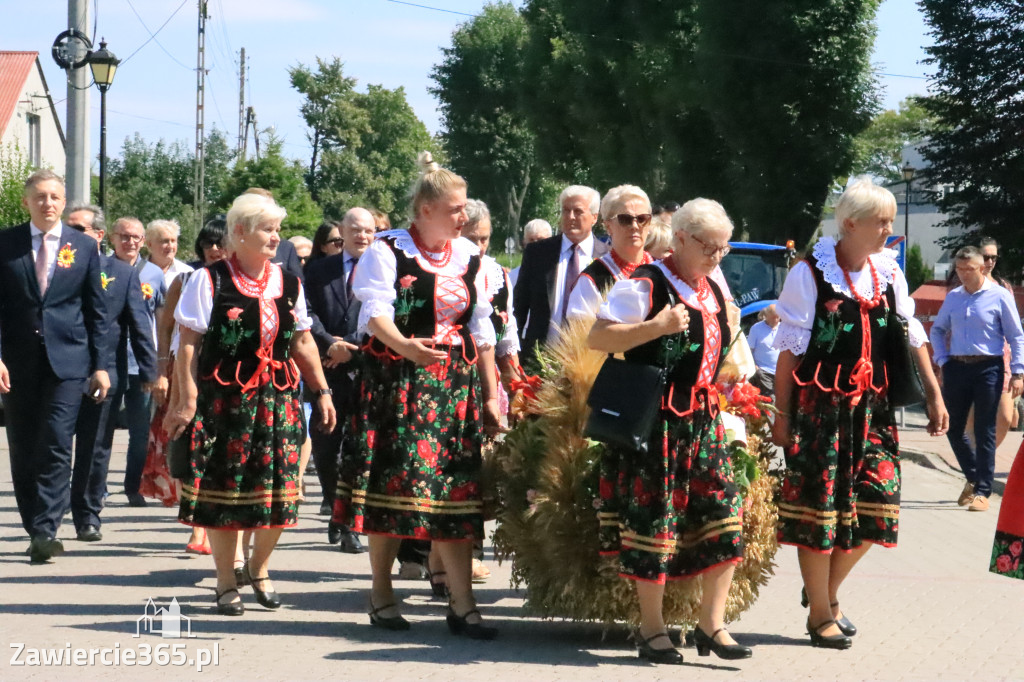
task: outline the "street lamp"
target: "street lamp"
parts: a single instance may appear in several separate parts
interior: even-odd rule
[[[907,161],[902,168],[902,174],[906,184],[905,195],[905,248],[909,251],[909,211],[910,199],[911,183],[914,177],[916,169]]]
[[[118,65],[120,61],[113,53],[106,49],[106,43],[101,38],[100,49],[89,53],[87,60],[92,71],[94,80],[101,93],[101,122],[100,147],[99,198],[99,206],[105,209],[105,177],[106,155],[106,93],[112,83]]]

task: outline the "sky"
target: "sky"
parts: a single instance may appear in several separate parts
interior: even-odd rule
[[[429,93],[431,68],[441,60],[441,49],[449,45],[452,32],[487,3],[481,0],[209,0],[206,48],[206,126],[224,129],[232,142],[238,138],[238,50],[244,46],[248,55],[246,105],[254,106],[260,129],[272,126],[283,142],[286,156],[305,159],[310,151],[299,109],[303,98],[289,85],[288,68],[335,56],[344,62],[346,75],[357,79],[362,89],[369,83],[404,89],[412,107],[431,132],[438,132],[440,126],[436,100]],[[138,133],[149,142],[180,139],[194,145],[197,0],[90,0],[90,21],[122,62],[107,96],[108,154],[116,157],[125,138]],[[873,60],[884,90],[883,106],[893,108],[908,95],[927,91],[924,45],[929,43],[923,19],[914,0],[883,0],[877,20],[879,30]],[[0,0],[4,18],[0,33],[0,50],[38,50],[50,91],[63,122],[65,112],[66,76],[49,55],[55,37],[67,27],[67,0]],[[92,157],[98,155],[99,92],[93,87],[90,91]]]

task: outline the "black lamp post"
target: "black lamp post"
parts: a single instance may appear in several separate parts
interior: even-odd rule
[[[914,177],[916,169],[907,161],[902,168],[902,174],[906,184],[905,195],[905,232],[906,250],[909,251],[909,209],[910,201],[911,183]]]
[[[100,147],[99,198],[99,206],[105,209],[105,177],[106,155],[106,93],[112,83],[118,65],[120,61],[113,53],[106,49],[105,41],[101,40],[100,49],[89,53],[87,60],[92,71],[95,82],[101,93],[101,122]]]

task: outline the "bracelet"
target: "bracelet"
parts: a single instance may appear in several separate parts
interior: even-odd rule
[[[159,362],[160,361],[169,361],[170,357],[168,356],[161,356],[157,358]]]

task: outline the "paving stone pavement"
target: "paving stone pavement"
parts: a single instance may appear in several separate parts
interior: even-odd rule
[[[476,590],[483,612],[501,631],[498,641],[477,643],[450,636],[445,627],[442,604],[430,600],[426,581],[396,581],[413,628],[407,633],[389,633],[370,627],[365,611],[369,569],[366,556],[344,555],[325,543],[326,519],[316,515],[318,503],[305,506],[298,528],[285,530],[270,571],[286,605],[278,611],[266,611],[243,589],[247,612],[242,618],[218,617],[213,611],[213,569],[210,557],[191,557],[182,552],[189,532],[174,521],[174,510],[160,507],[129,508],[119,486],[124,464],[123,433],[119,431],[101,544],[77,543],[69,519],[60,532],[68,553],[46,565],[30,566],[24,553],[27,545],[14,504],[4,440],[0,439],[0,632],[5,652],[0,663],[0,680],[187,679],[296,680],[340,679],[363,680],[655,680],[977,680],[1024,679],[1024,584],[986,572],[999,501],[997,496],[989,513],[969,514],[954,503],[961,486],[950,472],[906,462],[899,548],[871,550],[855,571],[842,594],[844,611],[861,629],[850,651],[834,652],[812,648],[804,631],[806,611],[799,606],[800,580],[793,548],[780,549],[776,574],[755,605],[730,628],[738,641],[754,647],[754,658],[737,662],[698,657],[694,649],[685,649],[682,668],[648,666],[639,662],[622,629],[526,618],[521,611],[521,596],[508,587],[509,567],[488,560],[493,576]],[[160,648],[174,662],[216,653],[218,659],[197,675],[194,665],[102,665],[99,653],[94,665],[13,665],[12,657],[31,662],[31,649],[106,649],[159,657]],[[164,638],[147,633],[134,637],[148,599],[165,608],[175,598],[189,621],[194,638]],[[318,501],[316,486],[310,483],[310,498]]]

